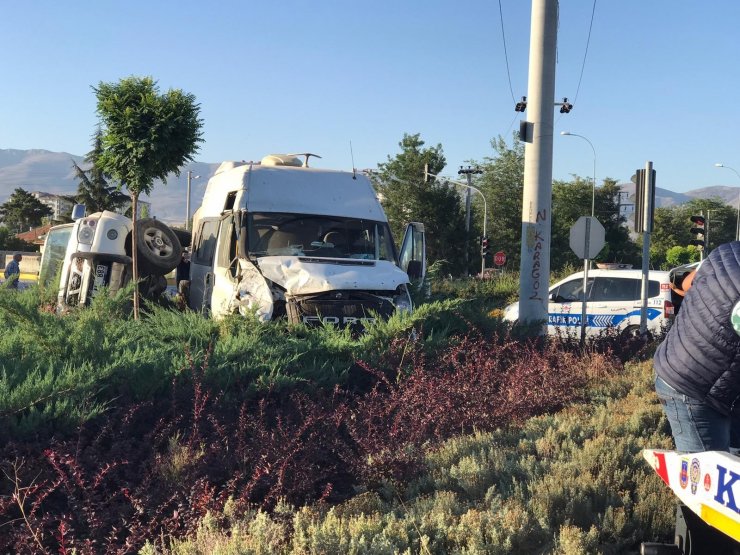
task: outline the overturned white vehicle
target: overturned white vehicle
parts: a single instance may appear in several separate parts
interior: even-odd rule
[[[358,173],[310,168],[295,155],[271,155],[258,162],[224,162],[209,182],[201,205],[194,215],[188,306],[217,315],[254,312],[262,321],[285,316],[293,322],[334,324],[356,328],[378,317],[386,318],[396,311],[412,311],[412,304],[408,286],[412,279],[422,279],[425,269],[425,241],[423,225],[415,223],[408,225],[399,258],[385,214],[367,177]]]
[[[99,212],[85,216],[83,206],[79,206],[80,214],[75,215],[76,222],[53,227],[47,235],[42,256],[39,279],[42,285],[49,285],[59,276],[58,308],[89,304],[92,299],[104,286],[113,294],[132,279],[132,251],[137,248],[141,292],[146,296],[154,297],[164,292],[167,286],[165,275],[173,270],[180,262],[182,249],[177,232],[158,220],[147,218],[137,221],[137,245],[132,245],[132,220],[122,215],[108,211]]]

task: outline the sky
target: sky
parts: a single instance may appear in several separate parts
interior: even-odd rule
[[[39,149],[85,155],[98,122],[93,87],[133,75],[154,77],[163,91],[173,87],[194,94],[200,105],[204,140],[196,161],[214,163],[229,160],[256,160],[269,153],[312,152],[323,156],[314,166],[336,169],[373,168],[397,153],[404,133],[419,133],[427,145],[442,144],[448,165],[442,174],[456,176],[459,166],[495,156],[490,140],[502,135],[509,143],[522,115],[514,111],[515,100],[527,94],[531,2],[523,0],[377,0],[370,2],[329,0],[239,1],[200,2],[188,0],[74,0],[70,2],[0,0],[0,149]],[[556,111],[552,178],[593,177],[595,157],[597,183],[607,176],[624,183],[649,160],[653,162],[659,187],[679,192],[715,185],[740,186],[740,174],[713,165],[720,162],[740,172],[740,98],[740,32],[740,2],[729,0],[705,2],[671,0],[564,0],[560,1],[555,102],[567,97],[574,107],[568,115]],[[572,136],[560,136],[562,130],[581,135],[591,142]]]

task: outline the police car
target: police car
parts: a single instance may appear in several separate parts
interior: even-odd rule
[[[610,328],[626,334],[635,334],[639,332],[641,305],[642,271],[633,269],[608,269],[589,269],[587,287],[584,296],[583,283],[583,272],[577,272],[551,286],[549,292],[548,315],[548,333],[558,335],[580,335],[583,302],[586,298],[586,334],[595,335]],[[670,286],[671,273],[667,271],[649,271],[647,311],[647,328],[649,332],[656,333],[667,327],[674,315],[674,296]],[[518,302],[504,308],[504,320],[517,323],[519,315]]]

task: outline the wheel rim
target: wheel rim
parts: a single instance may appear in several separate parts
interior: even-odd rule
[[[623,332],[622,332],[625,337],[635,338],[639,338],[640,336],[640,330],[639,326],[627,326],[629,327],[625,328]]]
[[[165,258],[171,255],[174,251],[174,247],[166,236],[159,230],[155,228],[148,228],[144,234],[144,241],[151,252],[161,258]]]

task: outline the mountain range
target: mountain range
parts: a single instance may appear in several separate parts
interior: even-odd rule
[[[28,150],[0,149],[0,204],[6,201],[15,189],[20,187],[29,192],[40,191],[55,194],[75,196],[78,184],[73,166],[73,161],[83,168],[87,167],[83,156],[37,149]],[[191,184],[191,211],[194,212],[203,196],[208,179],[214,174],[220,163],[194,162],[182,168],[179,177],[171,173],[165,186],[160,181],[156,181],[151,195],[142,195],[141,199],[151,203],[152,215],[168,223],[181,225],[185,220],[188,170],[192,171]]]
[[[86,167],[83,157],[63,152],[54,152],[38,149],[26,150],[0,149],[0,204],[6,201],[12,192],[19,187],[31,192],[40,191],[56,194],[75,195],[78,184],[72,164],[73,161],[82,167]],[[195,210],[203,196],[208,179],[214,174],[220,163],[194,162],[181,169],[179,177],[172,174],[168,177],[166,185],[156,182],[151,195],[140,198],[151,203],[152,215],[168,223],[181,224],[185,219],[188,169],[192,172],[191,185],[191,211]],[[739,201],[740,188],[720,185],[696,189],[681,193],[658,187],[656,191],[656,207],[679,205],[695,198],[719,198],[731,206],[737,206]],[[631,182],[619,185],[630,199],[634,194],[635,185]]]

